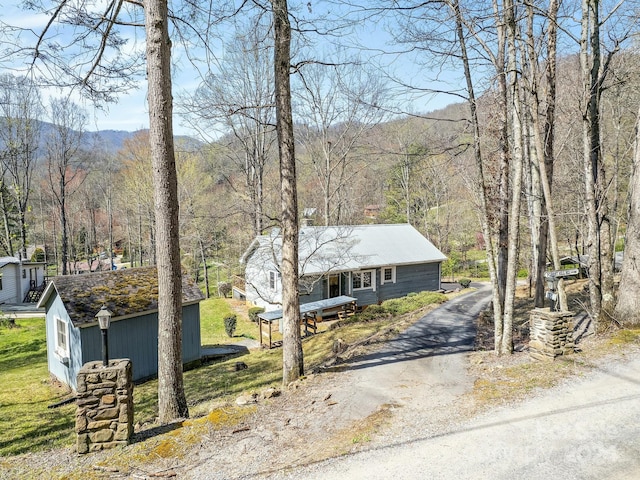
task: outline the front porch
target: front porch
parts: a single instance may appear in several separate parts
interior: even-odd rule
[[[305,330],[305,335],[309,335],[317,331],[317,322],[322,320],[324,317],[335,316],[341,318],[351,315],[356,311],[358,299],[345,295],[335,297],[306,303],[300,305],[300,324]],[[282,309],[258,314],[259,322],[259,343],[264,348],[273,348],[281,346],[282,341],[273,341],[273,323],[278,322],[282,317]]]

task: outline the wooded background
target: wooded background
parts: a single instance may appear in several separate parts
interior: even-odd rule
[[[314,223],[332,225],[378,222],[410,222],[450,257],[445,272],[466,260],[469,250],[485,250],[487,261],[479,265],[495,284],[494,312],[497,330],[509,332],[516,275],[528,275],[535,288],[536,304],[544,303],[544,270],[558,267],[561,256],[587,254],[589,263],[590,313],[594,319],[618,322],[613,253],[624,248],[634,176],[635,132],[639,106],[636,1],[494,1],[447,0],[428,2],[289,2],[294,37],[290,72],[300,213],[315,211]],[[240,273],[237,260],[254,236],[280,224],[282,209],[276,131],[272,18],[260,2],[219,7],[207,16],[197,9],[186,15],[188,4],[173,5],[177,19],[171,30],[176,57],[199,64],[197,88],[174,88],[177,119],[194,130],[192,138],[178,137],[175,144],[180,210],[181,264],[198,279],[205,264],[213,267],[216,282]],[[147,131],[136,132],[116,151],[87,133],[88,114],[68,97],[51,97],[48,83],[36,76],[22,77],[15,68],[0,80],[2,183],[0,187],[0,247],[6,255],[26,254],[26,245],[41,245],[58,273],[74,273],[82,262],[117,250],[133,266],[156,263],[151,152]],[[96,98],[113,96],[132,85],[123,81],[134,77],[135,57],[120,68],[117,86],[91,90]],[[208,43],[192,50],[183,47],[195,31],[208,32]],[[429,112],[429,98],[447,94],[451,105]],[[510,351],[511,341],[508,333],[496,336],[497,351]],[[13,53],[34,54],[14,39]],[[52,41],[38,45],[40,53],[57,45]],[[107,46],[122,54],[124,41]],[[12,32],[3,22],[2,34],[5,41]]]

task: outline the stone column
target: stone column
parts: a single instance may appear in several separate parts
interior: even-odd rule
[[[77,453],[85,453],[97,451],[129,443],[133,433],[133,394],[132,365],[130,360],[126,359],[110,360],[108,367],[103,366],[102,361],[87,362],[81,369],[77,377],[76,421],[77,443]]]
[[[529,345],[531,358],[539,360],[552,360],[559,356],[574,353],[574,348],[573,332],[574,324],[574,313],[569,311],[561,312],[552,311],[548,308],[536,308],[530,312],[530,338]]]

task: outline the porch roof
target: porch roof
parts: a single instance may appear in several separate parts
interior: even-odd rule
[[[328,309],[335,308],[352,303],[357,302],[356,298],[344,295],[342,295],[337,297],[306,303],[300,305],[300,314],[301,316],[307,313],[322,311]],[[282,309],[266,312],[258,314],[258,317],[265,321],[272,322],[282,318]]]

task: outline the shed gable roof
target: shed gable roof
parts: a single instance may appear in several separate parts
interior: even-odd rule
[[[7,265],[10,264],[20,264],[20,260],[18,258],[10,256],[6,256],[4,257],[0,257],[0,268],[2,268]]]
[[[95,315],[104,304],[112,312],[114,318],[134,315],[157,310],[158,306],[158,284],[156,267],[139,267],[134,268],[112,271],[54,277],[48,286],[38,306],[43,306],[51,294],[55,290],[60,297],[71,320],[75,326],[96,322]],[[191,279],[183,274],[182,279],[182,304],[196,303],[204,299],[204,295]]]

